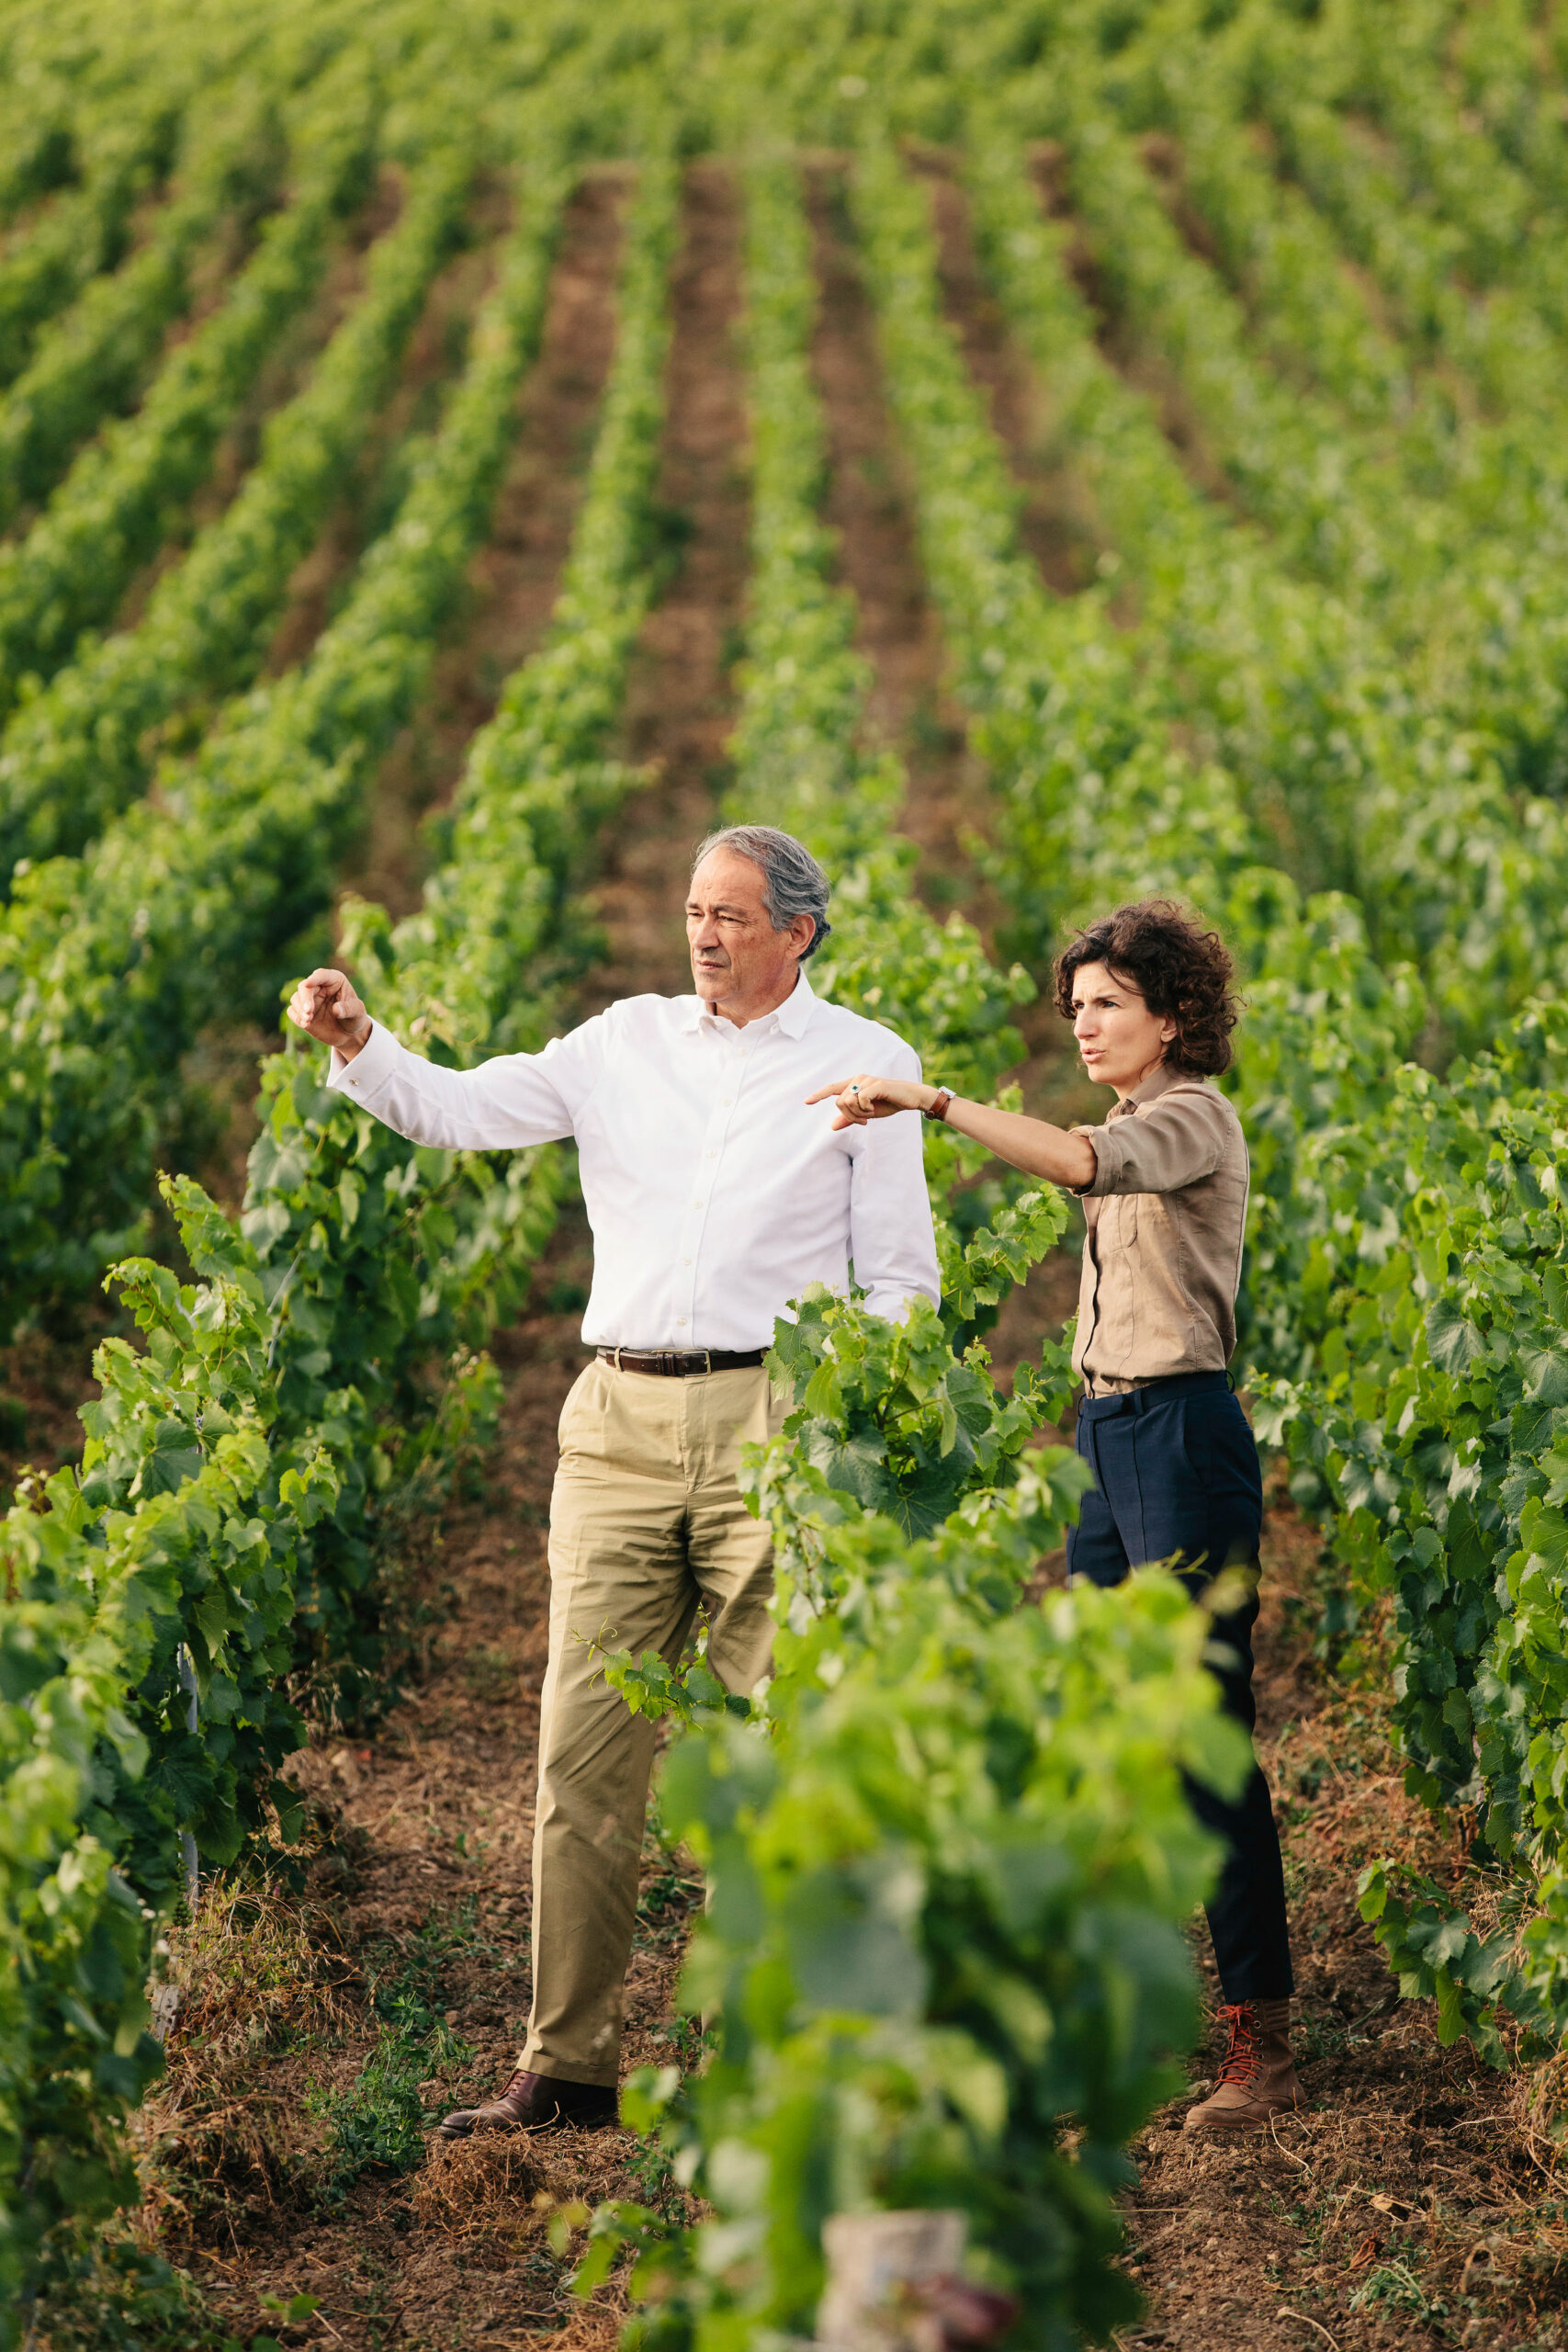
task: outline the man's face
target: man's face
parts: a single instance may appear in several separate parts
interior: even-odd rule
[[[764,904],[764,879],[761,869],[750,859],[723,847],[709,854],[694,872],[687,899],[686,927],[695,990],[708,1006],[732,1019],[748,1020],[774,1008],[794,988],[802,945],[808,944],[814,929],[810,916],[798,918],[784,931],[775,930]]]

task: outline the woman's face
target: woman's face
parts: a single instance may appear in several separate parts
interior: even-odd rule
[[[1075,973],[1073,986],[1074,1032],[1088,1076],[1112,1087],[1122,1100],[1160,1065],[1166,1046],[1178,1034],[1174,1018],[1153,1013],[1142,993],[1101,963],[1086,963]]]

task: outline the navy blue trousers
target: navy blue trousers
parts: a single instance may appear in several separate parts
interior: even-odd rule
[[[1258,1613],[1256,1582],[1262,1515],[1261,1480],[1256,1443],[1225,1374],[1176,1375],[1123,1394],[1083,1399],[1077,1425],[1077,1450],[1094,1472],[1097,1490],[1085,1496],[1079,1523],[1068,1538],[1068,1569],[1105,1588],[1122,1582],[1133,1566],[1174,1559],[1180,1578],[1196,1599],[1226,1565],[1253,1570],[1253,1589],[1243,1607],[1213,1619],[1213,1638],[1230,1656],[1215,1668],[1225,1710],[1251,1734],[1256,1719],[1251,1635]],[[1187,1791],[1197,1817],[1224,1839],[1226,1852],[1220,1880],[1207,1911],[1224,1999],[1230,2003],[1286,1996],[1292,1989],[1280,1850],[1267,1782],[1255,1763],[1250,1781],[1234,1804],[1189,1780]]]

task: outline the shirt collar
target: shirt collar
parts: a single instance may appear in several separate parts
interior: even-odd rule
[[[794,992],[776,1012],[780,1029],[793,1039],[798,1039],[805,1034],[817,1001],[804,970],[799,969]]]
[[[774,1019],[783,1033],[796,1040],[804,1035],[818,1001],[802,969],[791,996],[771,1014],[747,1027],[761,1032]],[[676,1001],[680,1006],[682,1029],[689,1034],[697,1032],[707,1014],[702,999],[694,995]],[[736,1035],[744,1035],[746,1031],[737,1031]]]
[[[1163,1062],[1121,1102],[1117,1102],[1108,1117],[1131,1114],[1141,1105],[1156,1099],[1182,1080],[1183,1074]]]

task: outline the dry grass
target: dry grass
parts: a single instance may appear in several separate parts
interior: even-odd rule
[[[230,2063],[262,2040],[333,2038],[353,2028],[366,1990],[363,1971],[344,1949],[337,1922],[329,1905],[314,1898],[291,1896],[271,1883],[248,1887],[221,1878],[204,1890],[195,1921],[171,1931],[167,1971],[181,1991],[172,2050],[203,2049],[209,2069]]]
[[[489,2132],[462,2142],[432,2141],[425,2166],[413,2182],[410,2199],[418,2225],[457,2244],[481,2239],[515,2248],[538,2239],[558,2207],[572,2200],[577,2186],[548,2164],[539,2143],[519,2134]]]
[[[143,2187],[142,2233],[169,2245],[188,2247],[217,2220],[231,2239],[305,2196],[323,2144],[322,2128],[298,2094],[307,2051],[315,2064],[364,2031],[364,1974],[346,1951],[332,1912],[321,1902],[290,1897],[273,1885],[245,1888],[222,1880],[206,1891],[194,1921],[171,1932],[165,1971],[180,1994],[167,2043],[167,2070],[135,2121]]]

